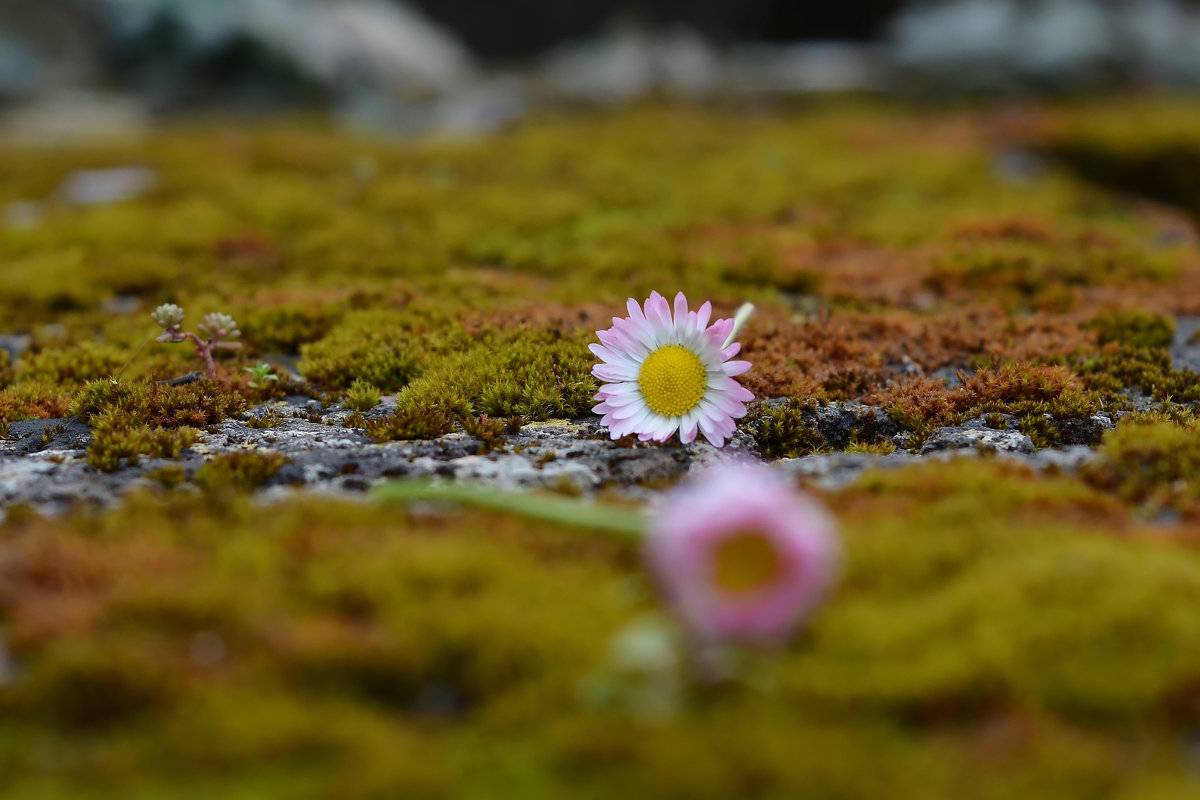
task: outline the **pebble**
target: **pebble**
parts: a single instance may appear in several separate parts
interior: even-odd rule
[[[158,182],[157,172],[143,166],[124,166],[104,169],[82,170],[72,173],[59,188],[59,194],[72,204],[85,207],[119,203],[138,198],[154,188]]]

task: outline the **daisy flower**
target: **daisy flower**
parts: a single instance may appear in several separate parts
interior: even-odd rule
[[[682,291],[674,299],[674,311],[663,296],[653,291],[642,309],[634,299],[628,299],[628,318],[613,318],[613,328],[596,332],[601,344],[590,344],[591,351],[603,362],[593,367],[592,374],[604,383],[595,398],[600,402],[593,409],[614,440],[633,433],[642,441],[654,440],[665,442],[678,431],[684,444],[693,442],[699,432],[715,446],[722,447],[735,430],[735,420],[746,415],[745,404],[754,396],[732,378],[751,369],[748,361],[730,361],[740,350],[740,345],[732,340],[753,307],[744,306],[737,319],[720,319],[709,325],[712,304],[705,302],[698,311],[691,311]]]
[[[839,549],[831,517],[811,499],[795,490],[786,479],[764,466],[717,467],[671,492],[650,522],[645,543],[645,557],[667,599],[690,630],[704,641],[775,645],[783,643],[816,608],[836,578]]]

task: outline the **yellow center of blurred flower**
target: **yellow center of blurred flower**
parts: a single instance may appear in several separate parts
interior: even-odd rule
[[[769,585],[778,579],[784,566],[778,549],[768,537],[757,530],[737,533],[724,539],[716,545],[712,554],[713,580],[720,589],[729,594],[736,594],[752,592]]]
[[[695,408],[703,397],[707,386],[706,370],[700,358],[692,351],[680,345],[666,345],[656,350],[645,359],[639,373],[639,387],[648,406],[656,413],[665,417],[681,416]]]

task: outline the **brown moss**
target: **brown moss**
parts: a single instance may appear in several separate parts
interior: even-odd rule
[[[743,337],[745,357],[756,365],[741,380],[761,398],[812,393],[816,389],[837,399],[870,397],[900,375],[916,372],[918,376],[942,370],[963,369],[984,361],[1065,361],[1094,347],[1092,336],[1071,320],[1039,315],[1014,318],[983,309],[970,314],[924,318],[902,313],[836,313],[792,323],[768,312],[758,316]]]
[[[67,416],[71,401],[70,395],[52,384],[28,381],[24,381],[18,384],[0,390],[0,420],[7,422],[29,419],[61,418]]]

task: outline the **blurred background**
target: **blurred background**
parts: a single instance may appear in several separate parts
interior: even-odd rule
[[[837,3],[803,3],[790,0],[240,0],[0,0],[0,123],[6,133],[35,139],[54,134],[120,132],[164,116],[211,111],[260,113],[319,108],[347,127],[385,133],[442,132],[471,135],[499,129],[542,107],[619,105],[650,96],[691,98],[778,97],[834,92],[898,94],[933,98],[996,94],[1077,93],[1146,88],[1191,91],[1200,88],[1200,2],[1176,0],[853,0]]]

